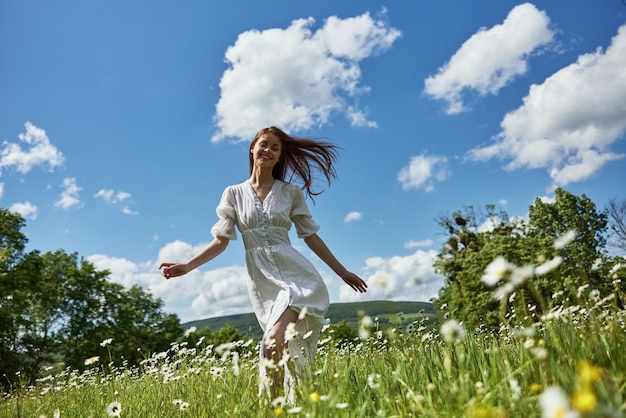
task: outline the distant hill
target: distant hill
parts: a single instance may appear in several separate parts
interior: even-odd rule
[[[390,323],[407,325],[413,321],[424,318],[433,322],[437,322],[437,316],[433,305],[429,302],[380,301],[369,301],[365,302],[341,303],[331,304],[326,316],[330,319],[331,324],[346,321],[355,331],[358,326],[359,310],[373,318],[378,318],[379,322],[383,327]],[[242,335],[257,338],[263,336],[254,313],[246,313],[227,316],[191,321],[181,325],[185,329],[195,326],[198,330],[207,327],[213,332],[229,324],[238,329]]]

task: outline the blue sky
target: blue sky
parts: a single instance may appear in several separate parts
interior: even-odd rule
[[[310,206],[323,238],[338,258],[370,284],[370,292],[360,296],[347,287],[294,236],[293,243],[319,267],[335,303],[373,299],[430,300],[444,282],[432,269],[432,261],[446,239],[435,220],[467,205],[496,204],[512,216],[524,217],[535,198],[552,199],[556,187],[587,196],[602,209],[610,197],[624,198],[626,105],[626,4],[620,0],[515,2],[486,0],[441,2],[409,1],[232,1],[215,4],[205,1],[99,1],[0,1],[0,205],[25,216],[29,250],[74,252],[111,273],[111,280],[127,285],[138,284],[165,302],[165,310],[178,314],[182,321],[252,311],[248,300],[241,239],[233,242],[219,258],[184,277],[166,282],[156,269],[161,261],[185,261],[210,241],[217,203],[225,186],[248,178],[248,145],[256,130],[274,124],[293,134],[330,140],[342,148],[337,181]]]

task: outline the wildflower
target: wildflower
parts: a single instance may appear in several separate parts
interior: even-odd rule
[[[367,315],[364,315],[361,320],[361,323],[359,329],[359,337],[362,339],[369,339],[371,333],[369,329],[373,326],[373,322],[371,317]]]
[[[301,320],[306,318],[307,312],[307,307],[303,307],[298,316],[298,320]]]
[[[479,381],[478,381],[476,382],[475,383],[475,387],[477,391],[478,394],[484,394],[485,391],[483,382]]]
[[[361,326],[364,327],[371,327],[373,324],[374,323],[372,319],[369,315],[364,315],[361,321]]]
[[[569,230],[564,234],[560,237],[553,243],[553,247],[558,250],[563,248],[565,247],[573,241],[576,237],[576,230],[572,229],[573,230]]]
[[[185,337],[189,337],[191,334],[196,332],[198,327],[192,326],[185,330],[184,335]]]
[[[309,331],[303,335],[302,339],[303,337],[303,339],[307,339],[312,335],[313,331],[311,330]]]
[[[284,338],[285,342],[287,342],[293,340],[298,334],[298,333],[295,328],[296,324],[294,323],[289,323],[286,328],[285,331]]]
[[[111,417],[120,417],[122,409],[121,410],[121,405],[119,402],[115,401],[109,404],[107,408],[107,414]]]
[[[240,372],[239,361],[239,353],[237,352],[233,352],[232,357],[233,370],[233,374],[236,376],[239,376]]]
[[[485,272],[481,279],[487,286],[492,287],[496,285],[500,280],[512,271],[514,266],[510,263],[502,256],[498,256],[486,267]]]
[[[272,399],[272,406],[276,408],[284,406],[286,401],[285,397],[279,396],[280,397],[276,397],[273,401]]]
[[[482,404],[478,404],[469,408],[464,416],[471,418],[506,418],[508,415],[506,411],[502,408],[498,407],[493,407],[489,405]]]
[[[218,377],[222,375],[224,371],[224,368],[222,367],[217,367],[215,366],[210,368],[210,374],[214,377]]]
[[[598,402],[595,394],[591,390],[585,389],[577,391],[572,395],[571,400],[572,406],[578,411],[584,414],[592,412],[596,407]]]
[[[95,363],[99,361],[99,356],[94,356],[85,360],[84,364],[86,365],[90,365]]]
[[[588,387],[597,382],[601,379],[602,375],[602,369],[598,367],[593,365],[587,361],[583,360],[578,363],[577,371],[577,375],[579,383],[584,387]]]
[[[278,366],[281,367],[287,367],[291,358],[291,356],[287,350],[283,350],[283,354],[281,358],[278,363]]]
[[[513,269],[510,279],[510,281],[514,286],[518,286],[522,284],[531,277],[532,277],[535,271],[534,266],[530,265],[526,265]]]
[[[279,406],[274,408],[273,413],[276,416],[282,416],[283,412],[283,408]]]
[[[103,347],[107,346],[111,344],[113,339],[111,338],[106,338],[108,339],[104,339],[100,344],[101,347]]]
[[[181,410],[185,410],[189,407],[189,403],[187,402],[181,402],[179,406],[180,411]]]
[[[231,351],[235,348],[236,348],[236,344],[233,342],[229,342],[227,343],[223,343],[219,345],[215,348],[216,353],[221,354],[229,353]]]
[[[293,407],[287,410],[288,415],[289,414],[296,414],[301,412],[302,408],[300,407]]]
[[[60,410],[59,409],[55,409],[53,413],[53,418],[60,418],[61,416]]]
[[[350,405],[347,403],[339,403],[335,405],[337,409],[345,409]]]
[[[542,347],[532,347],[531,352],[534,356],[537,361],[543,361],[548,358],[548,353],[546,349]]]
[[[518,381],[515,379],[511,379],[510,378],[509,383],[512,393],[511,398],[515,400],[519,399],[521,395],[521,388],[519,385]]]
[[[309,398],[311,401],[315,403],[319,401],[320,400],[320,396],[319,393],[315,392],[313,392],[309,394]]]
[[[445,341],[452,343],[457,343],[461,341],[465,336],[466,332],[461,323],[457,321],[452,319],[445,322],[441,327],[440,332]]]
[[[501,300],[503,299],[513,292],[514,288],[513,284],[509,282],[501,286],[496,289],[493,296],[495,300]]]
[[[386,286],[389,280],[387,274],[384,272],[379,272],[375,274],[375,275],[372,279],[373,284],[377,286],[384,287]]]
[[[381,374],[370,374],[368,377],[367,382],[368,386],[372,389],[376,389],[380,387]]]
[[[534,339],[530,338],[529,338],[525,340],[524,345],[525,348],[529,349],[533,347],[535,343]]]
[[[260,366],[265,369],[265,368],[274,369],[276,368],[276,365],[273,359],[269,359],[264,357],[260,361]]]
[[[542,388],[541,384],[537,383],[531,383],[529,386],[529,388],[530,392],[535,393],[535,394],[540,392]]]
[[[563,261],[563,257],[559,256],[557,256],[552,259],[545,262],[537,267],[536,266],[535,273],[538,275],[544,275],[558,268]]]
[[[571,410],[567,397],[561,388],[553,386],[548,388],[540,395],[539,400],[542,410],[542,418],[578,418],[579,414],[575,411]]]

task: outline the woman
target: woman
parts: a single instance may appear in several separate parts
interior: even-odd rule
[[[261,382],[266,383],[273,399],[278,395],[280,382],[293,390],[293,376],[302,376],[310,370],[319,335],[329,304],[328,291],[319,273],[307,259],[290,245],[288,231],[294,223],[299,238],[355,291],[366,292],[367,285],[361,278],[346,269],[336,258],[317,234],[319,226],[313,221],[305,201],[304,189],[309,197],[319,194],[312,191],[313,170],[319,170],[329,183],[335,175],[336,146],[328,143],[292,137],[276,127],[268,127],[258,132],[250,146],[250,178],[243,183],[227,187],[216,210],[220,220],[212,228],[213,241],[198,254],[186,263],[164,263],[159,267],[167,279],[185,274],[218,256],[227,246],[230,240],[237,239],[235,225],[243,237],[249,291],[256,316],[264,333],[261,349]],[[290,182],[294,177],[303,183],[302,189]]]

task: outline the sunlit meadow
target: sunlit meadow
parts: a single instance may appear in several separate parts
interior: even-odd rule
[[[68,370],[41,378],[33,387],[17,388],[0,402],[0,415],[10,417],[177,417],[261,417],[284,416],[325,417],[617,417],[624,416],[626,408],[626,312],[618,306],[623,295],[614,294],[601,298],[595,290],[584,287],[577,290],[580,304],[572,305],[561,299],[562,295],[553,295],[547,314],[493,331],[467,329],[453,318],[442,317],[438,326],[426,322],[404,320],[401,313],[393,328],[383,330],[376,319],[363,313],[358,340],[339,344],[333,337],[331,328],[326,328],[322,334],[311,379],[300,383],[293,403],[281,398],[271,400],[258,390],[258,341],[244,340],[216,347],[197,340],[195,344],[173,343],[168,351],[150,355],[137,367],[116,367],[110,357],[84,359],[89,369],[83,372]],[[513,279],[524,273],[525,280],[532,280],[532,275],[558,268],[558,260],[537,267],[537,272],[516,272],[517,267],[495,259],[485,273],[484,282],[494,288],[494,297],[505,303],[514,295],[516,283]],[[105,347],[112,341],[108,339],[99,343]],[[615,274],[610,280],[620,280]]]

